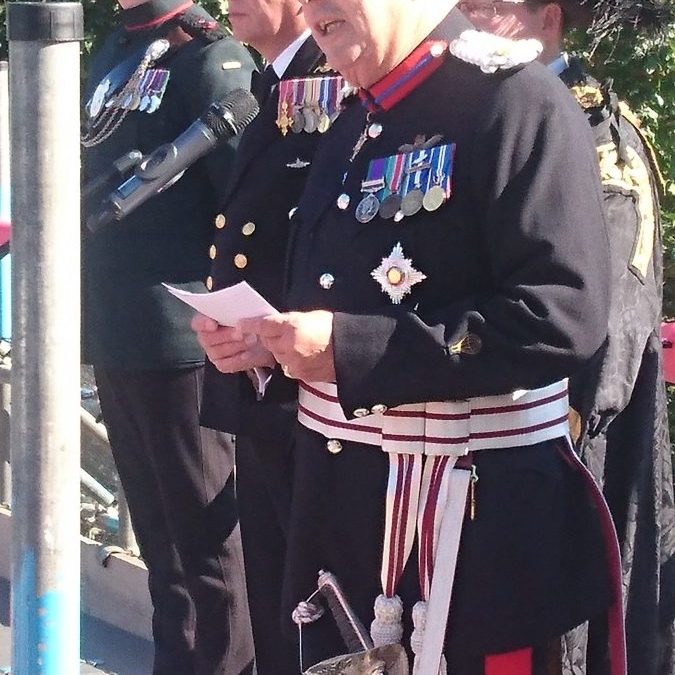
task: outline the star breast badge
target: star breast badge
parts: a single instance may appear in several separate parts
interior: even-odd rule
[[[399,241],[388,256],[383,258],[380,265],[371,272],[372,278],[380,284],[381,290],[389,296],[393,304],[400,304],[401,300],[411,292],[412,286],[426,279],[426,275],[414,268],[411,259],[405,258],[402,247]]]

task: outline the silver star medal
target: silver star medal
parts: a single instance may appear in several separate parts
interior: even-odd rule
[[[399,304],[404,297],[411,292],[412,286],[426,279],[426,275],[414,268],[411,259],[405,258],[402,247],[399,241],[388,256],[383,258],[380,265],[370,273],[372,278],[380,284],[381,290],[389,296],[393,304]]]
[[[98,116],[102,109],[106,101],[106,95],[111,85],[110,81],[107,77],[98,84],[91,98],[88,106],[89,116],[92,119]]]

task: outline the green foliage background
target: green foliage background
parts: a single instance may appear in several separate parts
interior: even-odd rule
[[[666,30],[663,40],[655,41],[646,39],[633,32],[625,31],[617,38],[606,41],[591,53],[588,37],[581,35],[573,37],[571,48],[586,55],[590,70],[598,80],[613,78],[615,89],[643,121],[643,127],[652,140],[659,158],[666,185],[666,195],[662,202],[665,277],[664,296],[664,317],[675,318],[675,175],[675,23]],[[117,8],[116,0],[83,0],[85,15],[85,38],[83,50],[85,69],[88,56],[97,46],[113,25]],[[215,16],[226,22],[227,0],[200,0],[201,4]],[[675,439],[675,387],[669,390],[671,417],[671,437]],[[0,59],[7,59],[7,44],[4,30],[0,30]],[[0,26],[4,26],[7,0],[0,0]]]

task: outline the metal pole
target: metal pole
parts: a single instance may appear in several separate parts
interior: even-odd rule
[[[0,505],[7,506],[11,506],[11,479],[10,456],[10,441],[11,387],[9,382],[0,381]]]
[[[83,33],[82,4],[75,2],[8,2],[7,6],[10,71],[10,126],[12,182],[13,318],[11,443],[12,449],[12,564],[12,672],[21,675],[71,675],[79,672],[79,513],[80,451],[79,282],[80,210],[79,187],[79,42]]]
[[[117,497],[118,509],[119,534],[118,539],[119,546],[128,552],[136,556],[140,555],[132,524],[131,518],[127,502],[121,486],[120,486]]]
[[[10,225],[10,173],[9,108],[9,81],[8,62],[0,60],[0,244],[4,241]],[[11,339],[11,257],[8,253],[0,261],[0,338]]]

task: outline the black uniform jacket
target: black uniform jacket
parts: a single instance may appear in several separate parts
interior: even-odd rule
[[[371,113],[367,123],[380,122],[383,133],[365,143],[350,165],[348,159],[366,120],[358,102],[345,112],[317,156],[293,224],[288,307],[294,310],[328,309],[334,311],[333,344],[340,403],[349,420],[357,409],[498,394],[545,385],[570,375],[595,353],[606,337],[609,259],[595,151],[586,120],[563,85],[539,63],[485,75],[479,68],[446,53],[441,67],[390,111]],[[597,518],[577,475],[562,459],[554,440],[534,446],[478,452],[477,519],[465,524],[449,624],[449,653],[454,664],[471,654],[509,650],[550,638],[604,609],[608,596]],[[375,447],[345,441],[339,454],[328,453],[324,437],[301,427],[296,443],[295,476],[285,596],[287,612],[312,592],[319,568],[336,573],[361,619],[369,625],[374,597],[381,591],[379,579],[389,458]],[[456,145],[451,198],[435,212],[421,211],[398,222],[377,217],[363,225],[354,217],[369,161],[395,154],[419,135],[436,136]],[[370,275],[399,242],[412,266],[427,276],[396,306]],[[471,25],[454,9],[432,35],[449,43]],[[410,585],[401,587],[408,614],[419,593],[413,572]],[[350,206],[342,211],[335,203],[340,192],[351,196]],[[334,284],[326,290],[317,282],[324,272],[334,276]],[[578,222],[588,225],[582,236]]]
[[[211,254],[214,259],[211,272],[213,289],[217,290],[245,280],[278,309],[283,309],[282,291],[290,212],[297,204],[309,172],[315,149],[322,135],[290,132],[284,137],[276,125],[278,98],[278,85],[266,101],[260,113],[243,135],[225,200],[222,205],[222,215],[216,218],[216,234]],[[285,378],[278,368],[274,373],[263,399],[257,402],[254,387],[246,374],[221,374],[207,361],[201,415],[204,426],[271,440],[288,439],[295,417],[297,390],[295,381]],[[322,76],[324,57],[310,36],[299,50],[285,72],[284,78]]]
[[[209,268],[208,247],[212,237],[213,221],[234,157],[236,140],[224,144],[189,168],[175,185],[146,202],[119,223],[115,222],[93,233],[85,232],[84,251],[84,341],[86,361],[109,368],[151,369],[201,363],[204,356],[189,325],[192,311],[161,287],[163,281],[194,291],[201,290]],[[235,88],[249,88],[253,62],[245,47],[230,37],[213,40],[196,35],[191,41],[173,48],[155,67],[170,70],[168,85],[160,106],[152,115],[135,109],[107,140],[84,152],[85,183],[106,172],[113,161],[134,148],[148,154],[164,143],[172,141],[210,106]],[[123,25],[111,35],[92,62],[83,100],[87,101],[99,82],[115,67],[144,45],[167,34],[174,25],[170,22],[152,28],[129,31]],[[142,24],[182,4],[179,0],[154,0],[122,13],[122,24]],[[196,8],[206,26],[208,14]]]

